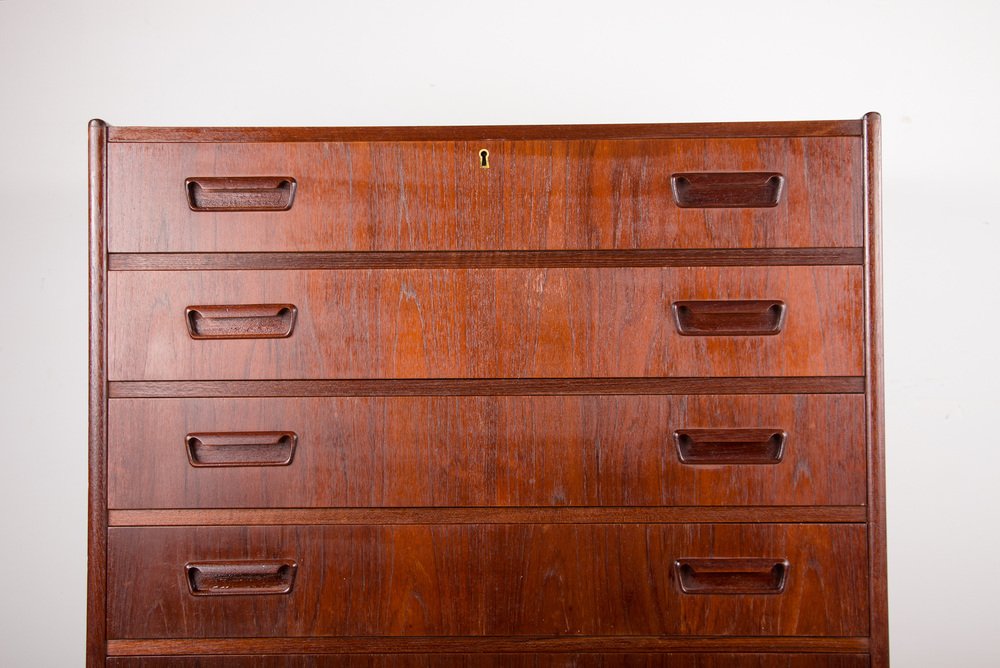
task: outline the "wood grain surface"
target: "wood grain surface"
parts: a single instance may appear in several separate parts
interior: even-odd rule
[[[881,337],[879,116],[861,120],[763,123],[397,128],[127,128],[91,122],[91,475],[87,668],[548,667],[851,668],[888,667]],[[778,301],[786,307],[773,335],[679,336],[672,305],[707,301]],[[287,339],[192,340],[185,308],[203,306],[223,334],[241,335],[261,328],[225,319],[241,305],[294,305],[295,322]],[[781,593],[720,594],[712,583],[761,583],[788,560]],[[214,596],[192,596],[186,564],[201,564]],[[703,575],[690,594],[680,591],[678,559]],[[709,185],[679,205],[670,183],[680,173],[690,188]],[[212,197],[190,208],[185,183],[194,178]],[[290,593],[259,574],[288,565]],[[227,596],[233,583],[263,591]],[[776,186],[763,194],[752,172]]]
[[[108,654],[115,657],[140,656],[240,655],[373,654],[408,654],[579,653],[622,652],[645,653],[770,653],[843,654],[868,653],[869,637],[771,636],[601,636],[549,635],[544,636],[352,636],[253,638],[112,639],[108,641]]]
[[[859,395],[730,395],[718,396],[385,397],[178,399],[111,399],[109,433],[109,503],[111,508],[285,508],[320,507],[768,505],[862,505],[866,501],[863,397]],[[675,429],[764,428],[786,432],[785,456],[775,464],[682,465],[673,436]],[[193,467],[184,441],[191,432],[292,432],[298,436],[293,460],[286,466]]]
[[[468,507],[298,508],[153,509],[125,509],[108,511],[109,526],[195,526],[358,525],[445,524],[598,524],[621,523],[652,524],[675,523],[863,523],[867,518],[866,506],[786,506],[628,506]]]
[[[867,573],[856,565],[865,561],[867,549],[865,525],[732,525],[503,525],[109,528],[109,638],[149,638],[401,635],[485,636],[502,635],[798,635],[854,636],[868,634]],[[699,557],[759,557],[788,559],[790,567],[784,593],[756,595],[690,595],[680,593],[672,577],[674,559]],[[191,597],[183,570],[188,561],[294,559],[298,564],[295,586],[287,595]]]
[[[808,654],[653,653],[474,654],[453,654],[415,654],[341,655],[153,657],[119,657],[108,660],[107,668],[408,668],[867,668],[869,664],[867,654]]]
[[[873,112],[864,116],[865,170],[865,241],[866,255],[864,288],[866,299],[865,358],[867,437],[869,532],[869,554],[871,611],[872,663],[879,668],[889,667],[887,552],[885,482],[885,436],[883,346],[882,243],[881,136],[881,116]]]
[[[110,380],[374,378],[505,378],[647,376],[747,376],[860,375],[863,369],[861,267],[816,267],[415,270],[232,272],[112,272],[109,277],[109,344],[116,353],[110,361]],[[788,305],[785,326],[779,336],[680,336],[669,311],[674,300],[780,299]],[[188,305],[294,303],[299,313],[294,335],[286,339],[206,341],[189,338],[184,313]]]
[[[254,270],[265,271],[287,269],[466,268],[683,266],[829,265],[863,265],[864,248],[844,247],[838,248],[725,249],[575,250],[553,251],[412,251],[366,252],[361,251],[293,253],[272,252],[240,253],[117,253],[109,255],[109,269],[113,271],[160,270]]]
[[[107,262],[107,181],[106,176],[108,127],[102,120],[92,120],[88,127],[88,207],[89,229],[88,269],[89,299],[88,363],[89,371],[88,402],[88,479],[87,612],[86,667],[93,668],[103,667],[106,650],[106,620],[107,488],[107,447],[108,359],[106,322],[107,308],[106,292]]]
[[[177,127],[109,126],[109,142],[320,142],[474,140],[487,139],[525,140],[706,138],[711,137],[744,138],[763,137],[862,136],[862,121],[858,119],[797,121],[615,124],[409,126],[301,127]]]
[[[108,383],[108,397],[115,398],[249,397],[367,396],[514,396],[688,394],[864,394],[864,376],[795,376],[777,377],[759,376],[754,377],[551,378],[527,379],[392,379],[191,381],[117,381]]]
[[[109,147],[110,252],[469,250],[798,247],[856,247],[862,245],[862,146],[859,137],[774,138],[653,140],[405,141],[286,143],[113,143]],[[669,180],[675,172],[777,172],[786,179],[782,199],[774,208],[682,209],[675,204]],[[189,209],[184,183],[191,177],[291,177],[298,183],[293,206],[287,211],[203,212]],[[490,168],[481,169],[479,151],[488,148]]]

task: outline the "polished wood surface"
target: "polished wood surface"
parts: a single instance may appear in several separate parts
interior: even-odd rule
[[[239,304],[237,305],[212,305],[190,306],[185,309],[185,317],[189,336],[193,339],[235,339],[286,338],[292,334],[297,314],[297,308],[291,304]]]
[[[881,342],[879,117],[851,121],[607,126],[497,126],[438,128],[121,128],[91,124],[91,471],[87,667],[526,666],[675,666],[679,668],[887,668]]]
[[[787,559],[773,557],[769,558],[755,557],[751,558],[739,557],[712,557],[674,559],[674,577],[682,594],[713,595],[736,595],[755,596],[763,594],[783,594],[787,583],[790,565]]]
[[[89,311],[88,462],[88,482],[87,609],[87,629],[86,660],[88,668],[103,666],[106,649],[106,619],[107,489],[107,395],[106,277],[107,273],[106,226],[107,201],[106,182],[107,135],[109,127],[101,120],[90,121],[88,132],[89,178],[88,184],[89,250]]]
[[[784,636],[754,637],[714,636],[523,636],[511,637],[477,636],[450,637],[438,636],[397,636],[393,637],[363,636],[341,637],[225,638],[108,640],[108,656],[170,656],[232,654],[236,655],[323,654],[450,653],[515,653],[624,652],[805,653],[831,654],[846,653],[868,653],[869,637],[806,637]]]
[[[784,429],[750,428],[728,428],[678,429],[673,432],[678,458],[681,463],[695,466],[738,464],[776,465],[784,461],[785,449],[788,439],[788,434]]]
[[[283,143],[114,143],[109,148],[109,248],[111,252],[518,250],[791,247],[856,247],[862,245],[862,150],[855,137],[810,137],[806,138],[647,140],[605,140]],[[770,208],[680,208],[670,190],[672,174],[707,170],[734,172],[776,172],[785,179],[782,200]],[[191,177],[230,178],[282,175],[297,182],[294,201],[288,211],[193,211],[184,186]],[[479,151],[489,149],[490,169],[481,169]]]
[[[881,116],[873,112],[864,116],[865,170],[865,229],[866,241],[865,286],[866,300],[865,357],[868,480],[870,596],[872,650],[873,666],[889,666],[887,553],[886,547],[885,472],[885,438],[883,358],[882,253],[881,143]]]
[[[304,271],[260,272],[113,272],[109,277],[109,344],[116,352],[109,369],[110,380],[372,378],[493,378],[651,376],[861,375],[863,366],[861,268],[855,267],[684,268]],[[676,331],[670,309],[675,300],[781,299],[787,306],[785,325],[780,336],[684,336]],[[192,341],[184,315],[191,304],[239,305],[289,302],[298,308],[295,334],[285,340]]]
[[[110,659],[106,668],[411,668],[710,668],[866,668],[870,665],[866,654],[832,654],[826,655],[802,654],[668,653],[595,653],[529,654],[521,653],[499,654],[416,654],[342,655],[155,657],[123,657]]]
[[[723,266],[794,265],[863,265],[864,251],[859,247],[854,248],[716,249],[595,250],[559,251],[434,251],[267,253],[114,253],[109,256],[109,267],[112,271],[159,270],[242,270],[315,269],[500,268],[536,267]]]
[[[185,180],[185,187],[189,209],[193,211],[231,211],[235,212],[256,211],[284,211],[290,209],[293,203],[297,185],[296,179],[289,177],[190,177]]]
[[[269,560],[251,559],[233,559],[225,561],[190,562],[185,564],[185,572],[189,593],[193,596],[250,596],[283,595],[290,594],[294,586],[298,565],[294,559]]]
[[[848,120],[635,124],[592,124],[460,126],[326,127],[109,127],[109,142],[286,142],[439,141],[494,139],[517,140],[559,139],[563,140],[701,138],[713,137],[734,138],[830,136],[860,137],[862,133],[862,120]]]
[[[751,172],[745,171],[721,172],[704,172],[673,174],[671,178],[671,187],[675,203],[681,208],[734,208],[773,207],[779,203],[784,192],[785,178],[783,174],[775,172]]]
[[[240,431],[228,432],[203,432],[187,433],[184,439],[187,449],[187,457],[190,466],[196,468],[202,467],[263,466],[289,466],[293,459],[298,441],[298,436],[295,432],[283,431],[258,431],[254,432]]]
[[[838,394],[864,392],[865,378],[860,376],[790,376],[786,377],[616,378],[478,379],[409,379],[261,381],[117,381],[107,384],[110,398],[248,397],[351,396],[473,396],[582,395],[600,394],[619,395],[652,394]]]
[[[538,524],[623,523],[859,523],[866,521],[867,513],[865,506],[637,506],[621,507],[599,506],[499,507],[438,507],[337,508],[159,509],[109,510],[108,515],[109,526],[239,526],[310,525],[491,524],[533,523]]]
[[[109,429],[109,508],[249,508],[449,506],[861,505],[866,502],[863,397],[859,395],[726,395],[722,396],[426,397],[169,399],[111,399]],[[787,435],[782,459],[774,464],[683,464],[673,432],[714,428],[775,429]],[[247,445],[234,466],[193,467],[186,439],[199,432],[253,432],[294,433],[298,439],[294,457],[287,466],[245,466],[246,461],[264,457],[264,447],[277,440],[258,437],[258,454]],[[277,460],[287,461],[291,450],[282,450]]]
[[[539,525],[501,525],[113,528],[109,529],[109,637],[117,638],[422,635],[466,636],[516,635],[801,635],[856,636],[868,633],[867,573],[855,566],[867,557],[865,525],[731,525]],[[682,594],[672,576],[674,560],[699,557],[778,558],[790,562],[783,593],[736,596]],[[299,567],[294,588],[286,595],[192,597],[186,583],[185,565],[191,561],[239,560],[295,560]]]
[[[787,305],[784,301],[775,299],[755,300],[723,299],[718,300],[673,301],[671,305],[677,333],[687,336],[768,336],[781,334],[787,312]]]

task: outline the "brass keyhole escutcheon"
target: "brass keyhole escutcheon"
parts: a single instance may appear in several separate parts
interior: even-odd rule
[[[484,169],[488,169],[490,167],[489,162],[489,151],[484,148],[479,151],[480,167]]]

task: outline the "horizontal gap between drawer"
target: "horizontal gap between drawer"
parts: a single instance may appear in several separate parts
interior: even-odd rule
[[[590,652],[672,651],[695,652],[779,652],[837,653],[864,652],[869,651],[869,639],[865,637],[820,638],[816,637],[675,637],[667,636],[455,637],[394,637],[273,638],[147,639],[107,640],[108,656],[161,656],[233,654],[294,654],[441,653]]]
[[[259,270],[315,269],[367,269],[522,268],[717,266],[810,265],[863,265],[863,249],[859,247],[841,248],[620,250],[494,251],[402,251],[380,252],[273,252],[251,253],[112,253],[109,257],[109,270],[122,271]]]
[[[867,520],[867,509],[863,506],[818,506],[800,507],[778,506],[754,507],[736,506],[702,507],[485,507],[353,508],[243,509],[170,509],[110,510],[108,516],[109,526],[143,526],[344,525],[451,524],[660,524],[683,523],[861,523]]]
[[[354,379],[332,380],[201,380],[179,381],[113,381],[108,384],[109,398],[258,397],[335,396],[520,396],[543,395],[611,395],[713,394],[859,394],[864,392],[864,376],[841,376],[819,377],[794,376],[789,377],[630,378],[510,379]]]
[[[326,127],[176,127],[112,126],[108,128],[108,142],[291,142],[314,141],[344,142],[357,141],[442,141],[501,140],[537,140],[717,138],[792,137],[809,136],[861,136],[863,120],[850,120],[649,124],[614,124],[478,126]]]

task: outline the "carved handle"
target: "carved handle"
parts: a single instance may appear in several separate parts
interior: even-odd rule
[[[671,186],[675,202],[680,208],[748,208],[775,207],[779,202],[784,189],[784,177],[780,173],[770,172],[706,172],[674,174],[671,178]]]
[[[266,561],[218,561],[191,563],[186,564],[185,571],[190,593],[197,596],[288,594],[292,589],[297,570],[297,562],[290,560],[268,560]]]
[[[196,433],[188,434],[185,440],[190,464],[194,467],[272,466],[282,466],[291,464],[297,442],[297,435],[293,432],[230,432],[226,433]]]
[[[195,211],[281,211],[291,209],[297,185],[294,178],[288,177],[192,177],[185,180],[185,187],[189,208]]]
[[[687,429],[674,431],[674,437],[680,461],[685,464],[698,465],[729,464],[775,464],[780,462],[783,457],[787,436],[784,431],[768,429]]]
[[[679,559],[674,562],[674,569],[681,591],[686,594],[778,594],[784,591],[789,569],[789,561],[782,559],[741,558],[695,558],[693,559]]]
[[[780,332],[784,324],[786,313],[786,304],[779,300],[726,300],[712,301],[675,301],[672,306],[677,330],[681,335],[692,336],[721,336],[776,335]]]
[[[296,306],[289,304],[258,304],[246,305],[189,306],[186,310],[186,318],[189,334],[193,339],[235,339],[284,338],[291,335],[297,315]]]

